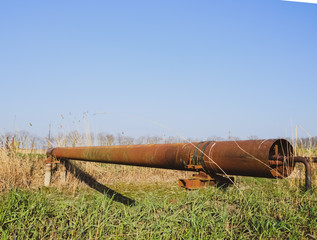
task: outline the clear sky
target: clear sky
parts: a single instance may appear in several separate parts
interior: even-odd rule
[[[0,59],[1,103],[0,133],[24,130],[42,136],[47,135],[50,122],[53,133],[73,130],[86,131],[88,124],[91,132],[124,133],[129,136],[160,135],[175,136],[176,132],[186,137],[204,139],[210,136],[228,137],[228,132],[243,139],[253,135],[263,138],[291,136],[297,123],[313,136],[317,136],[317,5],[276,0],[201,0],[197,1],[183,0],[143,0],[47,1],[31,1],[0,1]],[[167,129],[144,119],[162,123]],[[98,112],[108,113],[94,115]]]

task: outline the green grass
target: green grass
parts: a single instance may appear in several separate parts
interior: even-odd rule
[[[24,153],[16,152],[15,154],[17,155],[15,156],[26,159],[31,159],[38,158],[42,159],[46,158],[46,155],[45,154],[33,153]]]
[[[136,201],[135,205],[127,206],[99,193],[90,189],[80,189],[74,194],[55,188],[40,188],[36,191],[30,191],[17,189],[0,194],[0,235],[2,239],[130,239],[289,239],[317,239],[317,193],[309,194],[293,186],[287,181],[279,181],[267,179],[244,178],[240,177],[236,183],[239,188],[231,187],[225,190],[212,187],[195,191],[187,191],[175,185],[152,184],[154,185],[112,184],[111,188]]]

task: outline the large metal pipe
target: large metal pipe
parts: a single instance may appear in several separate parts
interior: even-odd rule
[[[288,176],[294,170],[293,149],[290,143],[284,139],[271,139],[269,140],[226,141],[217,142],[209,141],[186,143],[164,144],[138,145],[87,147],[59,148],[55,148],[47,150],[47,156],[64,160],[70,159],[75,160],[98,162],[158,168],[195,171],[200,170],[210,175],[217,174],[223,174],[259,177],[274,178],[283,178]]]

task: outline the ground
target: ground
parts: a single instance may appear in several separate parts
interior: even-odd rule
[[[0,233],[1,239],[179,239],[317,239],[317,199],[316,190],[311,193],[305,191],[304,182],[297,174],[283,180],[243,177],[236,177],[236,184],[224,189],[212,187],[191,191],[178,187],[177,178],[189,173],[152,169],[94,164],[86,165],[82,163],[78,165],[83,169],[91,174],[104,188],[108,190],[107,194],[102,194],[69,174],[66,183],[60,183],[58,170],[54,173],[52,187],[43,187],[43,156],[39,155],[25,156],[18,155],[6,157],[7,154],[2,156],[2,163],[8,167],[9,161],[4,164],[5,160],[11,159],[11,164],[19,162],[25,171],[24,176],[11,165],[11,178],[6,177],[12,182],[1,189],[0,197]],[[36,181],[29,181],[32,171]],[[12,176],[16,171],[21,178]]]

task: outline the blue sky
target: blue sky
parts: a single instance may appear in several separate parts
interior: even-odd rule
[[[180,135],[201,140],[211,136],[228,137],[228,132],[243,139],[253,135],[263,138],[291,136],[296,124],[302,125],[313,137],[317,135],[316,119],[317,61],[317,5],[274,0],[258,1],[217,0],[195,1],[183,0],[163,1],[30,1],[0,1],[0,57],[1,105],[0,133],[25,130],[41,136],[47,135],[50,122],[54,133],[76,130],[87,131],[87,125],[92,132],[124,133],[130,136],[153,135]],[[166,125],[168,129],[143,119],[147,119]],[[94,114],[98,112],[107,112],[107,114]]]

